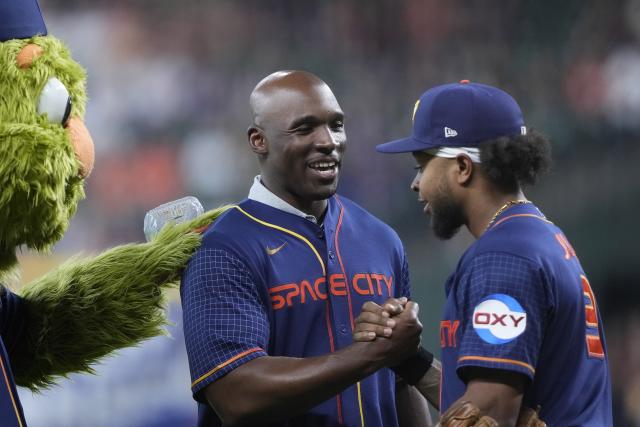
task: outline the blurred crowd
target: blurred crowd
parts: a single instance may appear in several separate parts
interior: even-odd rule
[[[409,187],[413,165],[410,157],[376,155],[374,145],[409,134],[414,100],[430,86],[465,79],[495,85],[507,90],[521,103],[526,123],[551,137],[555,163],[553,172],[527,194],[564,230],[575,247],[600,299],[616,294],[624,301],[628,288],[638,285],[635,213],[640,206],[640,171],[633,166],[640,156],[640,0],[611,1],[583,0],[530,0],[501,2],[450,0],[281,0],[277,1],[189,0],[40,0],[50,33],[67,42],[77,60],[87,68],[89,101],[86,118],[96,145],[96,167],[87,184],[87,199],[81,203],[68,234],[56,248],[58,254],[95,251],[121,243],[143,240],[142,223],[145,212],[159,204],[191,194],[199,198],[207,208],[244,198],[258,167],[246,144],[246,130],[251,121],[247,95],[261,78],[277,69],[305,69],[322,77],[334,90],[346,114],[348,148],[340,190],[395,227],[407,245],[416,297],[424,308],[426,341],[435,345],[444,278],[471,239],[466,233],[446,244],[432,239]],[[604,315],[612,356],[615,361],[639,352],[626,345],[640,334],[639,300],[632,299],[623,312],[611,310],[611,326]],[[619,425],[640,427],[640,365],[629,363],[630,372],[614,377]],[[624,281],[610,281],[610,277],[627,277]]]

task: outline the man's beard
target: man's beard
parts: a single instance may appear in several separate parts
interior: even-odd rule
[[[453,237],[466,222],[466,218],[462,207],[451,198],[449,188],[445,180],[440,187],[438,197],[430,201],[431,219],[431,225],[436,237],[442,240],[447,240]]]

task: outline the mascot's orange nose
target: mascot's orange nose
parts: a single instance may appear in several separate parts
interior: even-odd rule
[[[75,153],[80,163],[80,175],[84,178],[88,177],[93,168],[94,162],[94,145],[91,136],[82,119],[75,117],[71,117],[66,126],[67,131],[71,142],[74,148]]]

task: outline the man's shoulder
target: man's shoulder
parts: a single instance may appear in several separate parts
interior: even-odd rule
[[[283,230],[295,230],[299,231],[299,227],[306,225],[306,220],[268,205],[249,199],[232,206],[204,231],[201,249],[217,249],[228,250],[240,256],[246,255],[250,256],[263,251],[265,245],[271,245],[275,235],[280,235]]]
[[[256,228],[256,222],[251,220],[248,211],[251,201],[247,199],[237,204],[233,205],[213,222],[206,230],[203,234],[201,249],[223,249],[232,248],[237,249],[248,245],[249,237],[255,238],[257,234],[254,229]]]
[[[232,265],[236,268],[253,271],[255,266],[252,260],[256,250],[257,233],[252,228],[252,220],[245,220],[246,216],[242,213],[245,202],[240,202],[227,210],[222,214],[204,231],[201,245],[192,256],[186,271],[188,271],[199,266],[210,266],[212,262],[218,265]]]
[[[537,274],[542,271],[549,273],[551,267],[559,264],[562,260],[555,234],[559,229],[544,218],[519,217],[509,220],[486,232],[467,250],[458,263],[457,274],[463,274],[471,268],[480,268],[476,271],[513,271],[518,270]]]
[[[548,252],[550,243],[555,242],[555,233],[557,229],[552,223],[541,217],[522,217],[511,219],[500,224],[494,228],[489,230],[479,238],[475,245],[476,247],[475,253],[494,252],[502,252],[534,260],[537,260]]]
[[[239,206],[234,204],[217,218],[214,222],[209,225],[203,233],[203,242],[211,239],[211,236],[216,235],[232,235],[237,227],[238,213],[236,206]]]

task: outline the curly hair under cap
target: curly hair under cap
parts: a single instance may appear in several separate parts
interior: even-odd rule
[[[506,193],[517,192],[520,187],[534,184],[541,175],[549,171],[551,164],[551,149],[549,141],[545,136],[532,129],[525,135],[506,136],[484,142],[479,146],[482,169],[493,183],[500,189]]]

